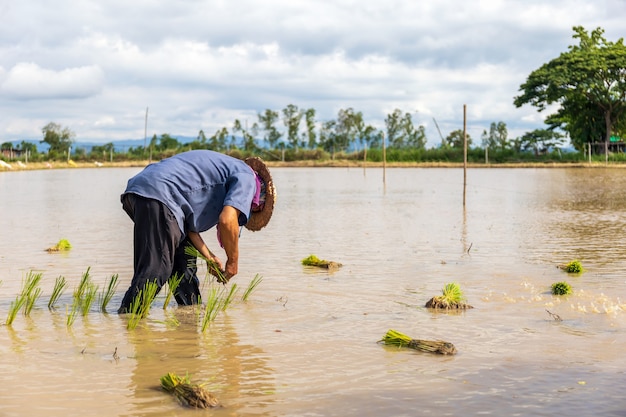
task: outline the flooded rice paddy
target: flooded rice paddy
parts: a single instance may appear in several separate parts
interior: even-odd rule
[[[451,416],[462,415],[525,416],[584,415],[626,416],[626,397],[622,392],[626,369],[626,194],[624,169],[468,169],[466,203],[464,208],[462,169],[398,168],[383,170],[375,168],[273,168],[279,198],[273,218],[267,228],[257,233],[242,230],[239,275],[232,280],[242,292],[257,273],[264,279],[246,301],[237,299],[202,332],[199,326],[202,310],[163,305],[165,293],[159,295],[148,316],[134,330],[127,330],[127,317],[114,314],[132,274],[132,224],[121,208],[118,197],[137,167],[0,172],[0,385],[0,416]],[[74,289],[87,269],[101,289],[112,274],[119,274],[119,285],[106,314],[94,306],[70,326],[66,324]],[[185,409],[159,387],[159,378],[168,372],[186,375],[212,390],[224,407],[202,411]],[[385,346],[376,342],[391,328],[416,338],[452,342],[459,353],[451,357]],[[42,273],[42,294],[28,317],[20,312],[11,325],[4,324],[12,302],[21,291],[23,281],[30,271]],[[423,305],[449,282],[458,282],[473,310],[450,313],[430,311]],[[311,254],[344,264],[336,272],[302,266],[299,261]],[[55,310],[46,307],[56,278],[63,275],[69,283]],[[574,288],[570,296],[552,296],[550,285],[565,280]],[[577,259],[586,270],[581,274],[567,274],[556,266]],[[64,237],[74,246],[69,252],[51,253],[44,251]],[[213,229],[204,234],[205,241],[220,255]]]

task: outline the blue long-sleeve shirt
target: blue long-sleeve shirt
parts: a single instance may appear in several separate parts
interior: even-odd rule
[[[143,197],[158,200],[167,206],[176,218],[182,233],[186,235],[188,231],[197,232],[204,232],[217,224],[223,207],[229,205],[240,211],[239,226],[245,225],[249,219],[252,200],[256,190],[256,183],[254,171],[243,161],[217,152],[206,150],[194,150],[179,154],[150,165],[129,180],[124,194],[133,193]]]

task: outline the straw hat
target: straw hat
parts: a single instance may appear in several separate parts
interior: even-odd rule
[[[244,160],[259,176],[265,185],[265,202],[262,210],[257,212],[252,212],[250,218],[244,227],[252,231],[258,231],[267,225],[272,215],[276,198],[276,190],[270,173],[267,167],[261,158],[257,157],[251,157]]]

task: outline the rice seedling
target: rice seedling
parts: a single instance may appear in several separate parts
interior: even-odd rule
[[[237,284],[233,283],[228,293],[224,299],[223,299],[221,308],[223,312],[227,309],[227,308],[232,302],[236,293],[238,290]]]
[[[114,295],[117,287],[118,281],[118,274],[113,274],[109,280],[106,287],[105,287],[100,295],[99,299],[100,309],[102,312],[106,312],[106,308]]]
[[[29,316],[36,301],[41,294],[41,290],[38,286],[40,281],[42,277],[42,273],[38,273],[34,274],[31,270],[28,274],[25,281],[23,282],[23,286],[22,291],[20,296],[24,299],[24,315]]]
[[[241,299],[245,303],[251,294],[253,292],[263,279],[261,275],[257,274],[256,274],[254,278],[253,278],[244,292]]]
[[[51,309],[55,308],[55,306],[65,289],[67,284],[66,280],[64,276],[60,276],[56,278],[54,286],[48,304],[48,308]]]
[[[443,341],[433,341],[414,339],[398,331],[390,329],[379,342],[381,342],[386,345],[396,346],[400,348],[405,347],[431,353],[437,353],[445,355],[452,355],[457,353],[455,346],[451,343]]]
[[[551,285],[551,291],[553,295],[566,295],[571,294],[572,290],[572,288],[570,284],[566,282],[556,282]]]
[[[81,299],[79,298],[74,297],[71,306],[67,307],[66,308],[66,323],[67,327],[71,327],[74,323],[81,305]]]
[[[15,300],[11,303],[6,321],[6,325],[11,325],[13,322],[17,314],[22,307],[26,301],[25,297],[21,295],[18,295]]]
[[[130,317],[126,327],[129,330],[135,329],[141,319],[147,316],[152,303],[154,300],[158,291],[158,287],[156,282],[147,282],[144,287],[134,298],[130,306]]]
[[[216,288],[211,288],[208,295],[201,327],[202,332],[205,332],[209,325],[216,317],[222,307],[223,302],[222,295],[223,291]]]
[[[82,299],[86,290],[89,285],[90,281],[91,278],[89,273],[90,269],[90,267],[88,267],[86,271],[81,277],[81,279],[78,285],[75,289],[73,294],[73,298],[76,299]]]
[[[182,377],[182,378],[173,373],[168,373],[160,378],[161,386],[165,391],[172,393],[181,404],[188,407],[197,408],[208,408],[220,406],[218,399],[201,385],[191,383],[188,376]]]
[[[176,273],[170,277],[167,282],[168,286],[168,290],[164,302],[163,307],[164,311],[168,306],[172,297],[175,293],[179,285],[182,280],[183,276]]]
[[[222,284],[226,284],[228,281],[225,276],[225,272],[219,268],[219,267],[214,261],[207,258],[202,255],[197,249],[192,246],[185,246],[185,254],[204,260],[207,264],[207,273],[215,277],[217,281]],[[194,263],[194,260],[189,261]]]
[[[81,301],[80,308],[81,308],[82,316],[86,316],[89,312],[91,306],[96,298],[98,290],[98,286],[91,282],[89,282],[84,292],[83,297]]]
[[[33,289],[30,293],[26,295],[25,299],[24,308],[24,314],[25,316],[29,316],[38,298],[40,297],[41,293],[41,288],[37,287],[37,288]]]
[[[77,315],[79,311],[85,316],[88,314],[92,304],[96,297],[98,289],[98,286],[91,281],[90,270],[90,266],[81,277],[80,281],[73,293],[73,297],[72,305],[66,310],[67,316],[67,326],[71,327],[75,321]]]

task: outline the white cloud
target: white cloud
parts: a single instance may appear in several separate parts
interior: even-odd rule
[[[363,112],[366,122],[382,128],[385,116],[396,108],[415,113],[414,122],[425,124],[431,145],[441,141],[432,121],[435,117],[444,135],[462,126],[462,106],[467,103],[470,134],[476,138],[493,122],[504,121],[514,136],[542,126],[543,114],[530,107],[514,108],[513,99],[528,74],[572,45],[572,27],[579,24],[590,30],[601,26],[610,41],[622,36],[623,18],[626,13],[624,0],[593,2],[586,0],[497,0],[417,2],[393,0],[383,3],[371,0],[267,0],[261,7],[253,0],[212,1],[184,0],[169,3],[152,0],[94,2],[59,0],[53,9],[43,0],[5,3],[1,14],[12,24],[0,27],[0,137],[20,140],[51,120],[74,129],[78,138],[105,142],[125,138],[143,138],[145,110],[149,106],[149,135],[166,133],[195,136],[201,128],[210,135],[223,126],[230,127],[235,119],[252,122],[265,109],[280,110],[289,104],[316,109],[319,121],[335,118],[339,109],[351,108]]]
[[[77,99],[86,98],[97,94],[101,91],[104,79],[102,71],[96,66],[90,66],[75,68],[69,68],[58,71],[42,68],[34,63],[19,63],[9,70],[0,87],[0,93],[14,99]]]

